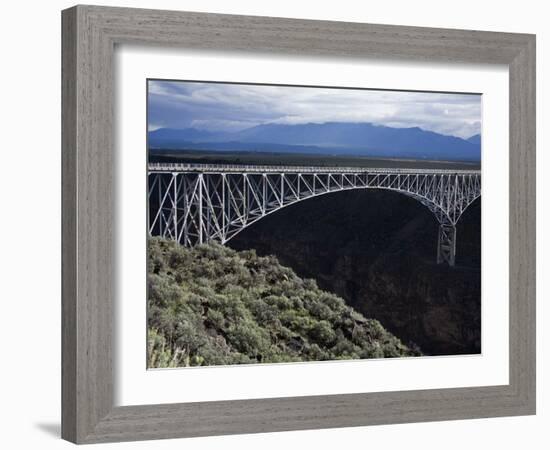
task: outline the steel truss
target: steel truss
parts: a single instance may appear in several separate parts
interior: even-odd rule
[[[296,202],[328,193],[352,189],[385,189],[402,193],[415,199],[424,205],[434,214],[440,225],[438,242],[437,263],[447,262],[451,266],[455,265],[456,243],[456,224],[467,207],[481,195],[481,175],[479,171],[337,168],[278,166],[257,166],[178,164],[149,164],[149,234],[176,240],[183,245],[190,246],[215,240],[224,244],[248,226],[271,213]]]

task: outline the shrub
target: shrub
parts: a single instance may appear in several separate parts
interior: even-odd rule
[[[384,329],[378,321],[367,319],[346,305],[342,299],[319,289],[314,280],[301,280],[291,269],[281,266],[274,256],[259,257],[254,250],[239,252],[217,244],[204,244],[191,249],[182,247],[172,241],[152,237],[149,242],[148,279],[148,367],[165,367],[287,362],[338,359],[406,356],[420,354],[416,348],[412,350]]]

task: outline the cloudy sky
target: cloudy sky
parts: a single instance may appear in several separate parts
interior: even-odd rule
[[[150,80],[148,86],[148,130],[160,128],[195,128],[216,131],[235,131],[264,123],[282,123],[286,124],[336,122],[369,122],[394,127],[418,127],[443,134],[466,138],[479,133],[481,129],[481,96],[477,95],[365,90],[225,84]]]

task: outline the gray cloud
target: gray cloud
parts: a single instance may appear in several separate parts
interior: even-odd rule
[[[293,124],[313,122],[318,123],[333,121],[338,122],[368,122],[395,127],[419,127],[426,130],[465,138],[481,132],[481,95],[365,90],[226,84],[170,81],[149,81],[148,103],[149,130],[161,127],[180,128],[192,127],[210,130],[238,130],[265,123],[282,123]]]

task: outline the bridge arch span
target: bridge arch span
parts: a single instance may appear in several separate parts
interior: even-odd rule
[[[283,208],[304,200],[335,192],[359,189],[382,189],[404,194],[420,202],[432,212],[440,224],[438,240],[438,261],[454,265],[456,249],[456,224],[462,214],[471,203],[481,195],[481,177],[479,172],[472,171],[338,168],[255,166],[172,165],[149,165],[149,233],[176,240],[187,247],[205,242],[214,241],[225,243],[249,226],[270,214]]]
[[[429,199],[420,195],[413,194],[398,190],[385,188],[361,187],[356,187],[352,188],[346,188],[339,190],[334,190],[320,193],[307,197],[288,202],[277,208],[268,211],[263,215],[256,217],[244,224],[220,242],[224,244],[228,242],[249,227],[266,217],[285,208],[307,200],[339,192],[368,189],[371,190],[381,190],[398,193],[413,199],[428,209],[439,223],[445,223],[452,224],[451,220],[443,209],[438,205],[434,203]],[[467,208],[475,199],[466,206],[462,212],[463,213]],[[460,217],[456,220],[455,225],[460,219]]]

